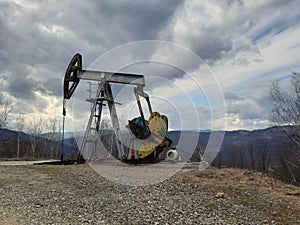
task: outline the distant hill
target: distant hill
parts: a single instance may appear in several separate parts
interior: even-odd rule
[[[284,127],[271,127],[271,128],[249,131],[245,130],[229,131],[225,131],[224,136],[223,142],[221,147],[224,151],[227,147],[238,146],[238,145],[247,146],[252,143],[253,147],[257,147],[263,144],[267,144],[273,146],[280,142],[286,141],[288,136],[284,130],[287,129]],[[182,148],[183,146],[188,150],[187,148],[191,147],[191,139],[193,144],[196,139],[197,141],[197,147],[206,146],[211,134],[213,133],[213,131],[209,132],[205,131],[206,132],[188,131],[171,131],[167,133],[176,145],[181,141]],[[214,133],[221,132],[219,131],[214,131]]]
[[[18,134],[18,132],[12,130],[6,129],[1,129],[0,127],[0,142],[5,141],[7,141],[15,138]],[[20,135],[20,139],[27,141],[29,141],[29,137],[28,134],[24,133],[25,132],[20,132],[19,135]]]
[[[249,161],[251,156],[250,153],[253,152],[255,158],[258,159],[262,149],[267,153],[267,156],[271,163],[276,162],[275,150],[281,145],[287,143],[288,137],[285,131],[289,127],[269,127],[271,128],[249,131],[245,130],[227,131],[224,134],[224,138],[218,156],[222,159],[223,163],[231,161],[236,157],[236,162],[242,153],[245,161]],[[77,154],[78,149],[74,135],[72,132],[65,133],[64,146],[62,144],[62,135],[58,133],[57,134],[45,133],[35,138],[35,143],[32,143],[34,137],[21,131],[19,134],[20,156],[29,157],[32,155],[33,148],[32,144],[36,144],[34,152],[35,157],[48,158],[57,158],[61,153],[63,147],[64,154],[69,155]],[[209,140],[213,135],[211,134],[222,134],[222,132],[205,130],[206,131],[172,131],[168,132],[168,136],[178,148],[181,155],[185,160],[192,158],[192,160],[200,160],[195,152],[196,149],[205,149]],[[16,157],[18,138],[18,132],[6,129],[0,129],[0,157]],[[210,140],[213,145],[215,140]]]
[[[229,131],[224,131],[224,137],[218,156],[222,159],[223,163],[230,164],[234,163],[239,165],[243,159],[244,163],[249,163],[251,156],[254,160],[259,161],[263,153],[268,161],[269,159],[269,165],[276,163],[277,159],[276,152],[278,148],[281,148],[290,144],[286,131],[290,127],[272,127],[268,128],[250,131],[245,130]],[[209,140],[213,132],[181,131],[170,131],[168,135],[183,153],[180,154],[192,156],[195,149],[205,149]],[[194,154],[194,160],[199,160],[198,156]],[[216,134],[221,131],[214,131]]]
[[[57,132],[55,133],[44,133],[40,135],[42,137],[54,140],[62,140],[62,136],[63,137],[62,133]],[[68,139],[76,137],[75,136],[74,132],[65,132],[64,135],[64,139]]]
[[[0,158],[17,158],[18,144],[19,146],[19,158],[38,158],[42,159],[55,158],[59,159],[62,152],[62,142],[61,138],[54,137],[49,134],[44,134],[37,136],[32,136],[32,135],[7,129],[0,129]],[[67,157],[78,153],[78,149],[74,138],[65,138],[64,141],[63,152]]]

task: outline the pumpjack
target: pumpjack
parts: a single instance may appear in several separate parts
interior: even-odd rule
[[[145,83],[145,79],[143,75],[139,74],[100,71],[82,70],[82,56],[78,53],[73,57],[68,66],[65,74],[63,88],[64,95],[63,112],[63,116],[67,115],[65,105],[67,100],[71,98],[80,81],[85,80],[98,82],[98,86],[95,97],[86,100],[92,103],[91,112],[85,133],[80,148],[80,153],[86,158],[91,158],[96,156],[88,150],[88,144],[93,143],[93,148],[97,149],[96,142],[88,139],[93,136],[95,141],[101,131],[100,126],[103,107],[107,105],[108,107],[115,138],[115,142],[117,150],[117,159],[130,163],[147,162],[155,162],[163,160],[177,160],[179,157],[178,153],[172,144],[172,140],[167,137],[168,125],[168,117],[152,110],[149,95],[144,92]],[[129,130],[131,135],[130,146],[126,146],[122,143],[120,125],[115,105],[120,104],[114,101],[111,85],[115,83],[134,86],[134,94],[140,115],[138,117],[128,121],[128,125],[126,126]],[[142,97],[146,100],[150,117],[146,121],[140,98]]]

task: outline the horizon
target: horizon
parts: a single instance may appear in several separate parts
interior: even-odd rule
[[[218,132],[231,132],[244,131],[249,132],[261,130],[265,130],[273,128],[288,127],[290,126],[288,125],[284,125],[280,126],[276,125],[272,125],[274,126],[271,126],[263,128],[248,130],[244,129],[232,130],[207,130],[209,129],[201,130],[195,130],[197,129],[191,130],[170,130],[169,128],[168,132],[199,132],[203,133]],[[84,130],[80,130],[82,131],[65,131],[64,134],[77,133],[75,132],[83,133],[86,131]],[[0,130],[7,130],[11,131],[18,132],[18,130],[13,129],[6,127],[2,128],[0,128]],[[43,132],[39,135],[43,135],[53,133],[51,132]],[[29,134],[25,131],[20,131],[22,133]],[[56,133],[62,134],[62,131],[58,132],[53,132]],[[112,128],[110,129],[103,129],[106,130],[113,130]]]

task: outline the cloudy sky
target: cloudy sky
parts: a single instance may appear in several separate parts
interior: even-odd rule
[[[153,99],[153,109],[168,115],[171,129],[224,129],[228,130],[265,128],[269,126],[268,117],[271,105],[268,99],[268,92],[272,79],[284,83],[293,72],[300,72],[300,1],[264,0],[206,0],[196,1],[164,0],[138,1],[134,0],[110,1],[51,0],[47,1],[0,0],[0,90],[11,103],[12,111],[9,118],[11,128],[20,113],[28,120],[36,117],[60,116],[62,104],[62,82],[67,65],[74,54],[78,52],[82,54],[84,68],[141,73],[146,77],[146,90]],[[127,113],[124,117],[134,117],[133,103],[127,93],[132,89],[116,87],[116,98],[125,102],[120,109]],[[88,117],[89,107],[75,100],[68,109],[73,111],[72,117],[76,123],[81,124],[80,119]],[[83,94],[87,87],[86,82],[81,82],[77,93]]]

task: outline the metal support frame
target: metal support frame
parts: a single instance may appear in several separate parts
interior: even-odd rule
[[[97,144],[98,140],[98,135],[99,127],[101,119],[102,107],[102,102],[98,102],[96,98],[91,98],[86,100],[92,103],[92,104],[90,117],[87,126],[82,142],[80,147],[80,151],[83,156],[87,159],[93,158],[96,157]],[[101,83],[100,83],[97,88],[96,97],[98,97],[103,92]],[[95,120],[96,126],[92,125],[96,117],[96,122]]]
[[[119,121],[117,114],[117,113],[113,99],[113,97],[111,87],[109,83],[107,81],[105,84],[105,89],[106,95],[109,100],[107,101],[110,113],[110,115],[112,123],[116,137],[116,142],[118,151],[118,155],[120,159],[126,158],[125,157],[125,153],[123,145],[121,141],[121,133]]]

